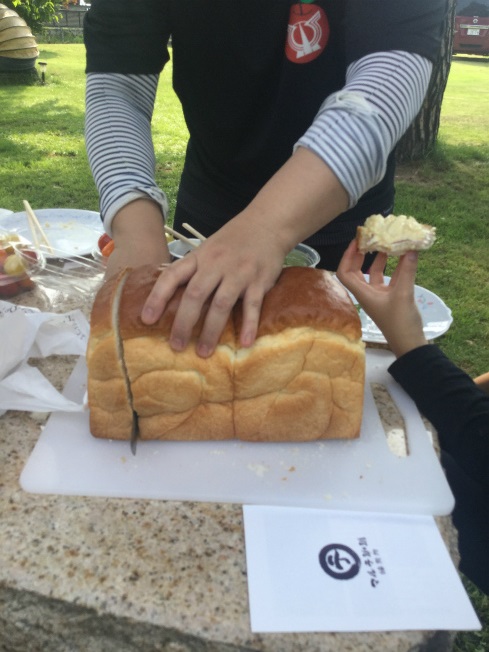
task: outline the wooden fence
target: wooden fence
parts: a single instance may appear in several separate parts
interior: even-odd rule
[[[62,8],[58,10],[58,21],[54,20],[50,23],[49,27],[62,29],[67,28],[73,29],[74,28],[83,28],[83,19],[88,7],[75,7],[71,8]]]

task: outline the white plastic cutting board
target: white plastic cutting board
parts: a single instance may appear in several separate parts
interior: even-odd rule
[[[413,403],[385,371],[393,359],[390,353],[380,350],[368,350],[364,416],[359,440],[280,444],[249,443],[236,441],[214,442],[139,442],[136,456],[132,455],[128,442],[95,439],[89,434],[88,413],[52,413],[21,475],[20,482],[23,489],[32,493],[222,502],[440,515],[451,513],[454,500],[423,423]],[[405,420],[410,455],[401,459],[390,452],[369,384],[380,383],[386,386]],[[86,361],[81,358],[67,384],[65,395],[81,403],[86,387]]]

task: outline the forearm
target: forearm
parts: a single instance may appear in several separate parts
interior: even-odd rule
[[[404,52],[381,52],[362,59],[349,66],[345,88],[325,102],[311,127],[297,144],[293,155],[261,190],[245,211],[247,219],[257,224],[266,224],[267,230],[283,241],[283,249],[290,248],[300,241],[310,236],[357,202],[360,196],[379,181],[385,172],[387,157],[420,108],[429,82],[432,64],[422,57]]]
[[[406,299],[404,306],[397,310],[398,314],[394,320],[388,313],[383,320],[377,319],[377,326],[381,322],[380,328],[390,348],[397,358],[403,356],[411,351],[429,343],[424,334],[422,321],[416,306],[411,309],[403,309],[408,306],[408,299]],[[399,313],[403,315],[399,320]]]
[[[106,230],[111,233],[113,218],[123,207],[138,199],[150,199],[160,207],[160,214],[166,215],[168,209],[166,197],[155,182],[155,163],[151,132],[151,119],[158,79],[158,75],[88,74],[87,79],[86,102],[86,136],[87,152],[94,179],[100,194],[100,207]]]
[[[115,248],[108,261],[106,276],[110,277],[125,267],[136,267],[146,264],[158,265],[170,262],[170,255],[168,250],[164,228],[164,220],[159,205],[148,199],[138,199],[127,204],[120,209],[112,221],[112,233],[114,240]]]
[[[290,158],[259,192],[242,214],[252,228],[265,231],[261,234],[268,239],[271,235],[280,240],[282,249],[285,253],[291,249],[299,242],[303,240],[334,219],[348,207],[348,197],[344,188],[330,168],[314,153],[304,148],[298,148]]]
[[[146,199],[138,199],[126,205],[117,213],[112,223],[112,228],[113,236],[117,244],[131,245],[135,248],[139,249],[143,246],[151,246],[152,243],[160,249],[163,242],[166,243],[166,239],[164,227],[165,223],[159,206],[150,200]]]
[[[298,146],[306,147],[317,154],[332,170],[349,195],[349,207],[353,207],[362,195],[381,180],[385,173],[387,158],[420,109],[430,80],[432,65],[426,58],[405,52],[390,51],[372,54],[357,61],[349,66],[344,88],[327,99],[319,111],[312,125],[298,142]]]

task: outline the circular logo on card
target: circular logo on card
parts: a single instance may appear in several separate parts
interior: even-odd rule
[[[355,551],[343,544],[334,543],[323,547],[319,554],[319,562],[324,572],[335,579],[346,580],[351,579],[359,573],[361,564],[360,558]]]

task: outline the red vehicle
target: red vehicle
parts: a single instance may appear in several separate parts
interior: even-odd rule
[[[457,0],[453,49],[453,54],[468,54],[489,55],[489,0]]]

